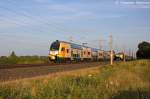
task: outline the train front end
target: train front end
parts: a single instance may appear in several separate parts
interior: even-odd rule
[[[58,41],[56,41],[52,43],[50,47],[49,54],[48,56],[50,61],[56,61],[57,59],[57,57],[59,53],[60,42]]]

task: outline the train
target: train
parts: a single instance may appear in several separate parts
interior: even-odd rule
[[[74,61],[99,61],[110,60],[110,51],[106,51],[99,49],[90,47],[83,45],[77,44],[70,42],[63,41],[57,40],[53,42],[50,46],[50,48],[48,56],[49,60],[55,62],[59,62]],[[115,51],[114,54],[115,56]]]
[[[126,53],[121,52],[116,54],[115,53],[114,60],[125,61],[123,60],[128,61],[134,60],[134,57],[129,55],[124,54]]]

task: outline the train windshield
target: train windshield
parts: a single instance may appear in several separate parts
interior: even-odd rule
[[[51,44],[50,50],[53,51],[59,50],[60,43],[59,42],[55,42]]]

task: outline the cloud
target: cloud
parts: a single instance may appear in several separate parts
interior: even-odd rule
[[[40,3],[44,3],[52,0],[32,0],[35,2]]]
[[[100,18],[104,19],[102,18],[119,18],[124,16],[117,13],[113,13],[113,12],[110,6],[108,4],[107,6],[102,4],[84,4],[80,3],[82,4],[52,4],[54,5],[49,4],[46,8],[51,12],[49,13],[53,13],[53,15],[50,15],[50,17],[55,19],[56,17],[56,20],[64,21],[69,20],[75,20],[73,21],[80,20],[84,20],[95,19],[95,20]]]
[[[150,5],[139,5],[135,6],[135,8],[148,9],[150,8]]]
[[[99,5],[94,6],[94,7],[89,5],[81,4],[49,4],[42,8],[44,8],[46,12],[45,14],[45,12],[42,14],[38,16],[36,16],[31,13],[27,13],[28,16],[22,16],[18,14],[19,15],[8,17],[0,17],[0,28],[12,28],[25,27],[29,27],[38,25],[41,26],[49,24],[53,25],[52,27],[55,26],[54,24],[67,23],[65,22],[74,21],[91,20],[102,19],[107,18],[105,19],[112,18],[119,18],[124,16],[119,14],[113,13],[109,13],[101,11],[102,12],[93,11],[99,8],[95,7]],[[25,12],[27,11],[22,11]],[[47,14],[48,13],[50,14]]]
[[[0,21],[1,19],[0,24],[0,28],[12,28],[23,27],[35,25],[37,24],[35,21],[30,18],[22,16],[15,16],[13,17],[0,17]]]
[[[149,9],[150,7],[150,5],[124,5],[121,7],[125,7],[138,9]]]
[[[148,9],[150,8],[150,2],[146,1],[122,1],[124,0],[121,1],[117,0],[119,1],[116,0],[115,4],[118,5],[125,7],[135,8]]]
[[[84,12],[73,13],[75,14],[61,15],[54,15],[50,17],[52,21],[53,20],[57,20],[54,22],[61,23],[63,22],[64,23],[72,21],[83,21],[84,20],[88,21],[93,20],[93,21],[99,19],[104,19],[119,18],[124,17],[124,15],[118,14],[107,13],[103,14],[98,14],[93,12],[89,12],[83,11]]]
[[[77,9],[76,8],[72,8],[72,7],[68,5],[56,4],[55,5],[51,5],[47,6],[48,10],[52,11],[56,11],[69,13],[73,13],[77,12]]]

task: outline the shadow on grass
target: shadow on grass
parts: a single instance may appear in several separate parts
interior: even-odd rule
[[[112,99],[150,99],[150,89],[149,91],[145,91],[138,90],[134,91],[121,91],[116,94],[115,95],[110,98]]]

